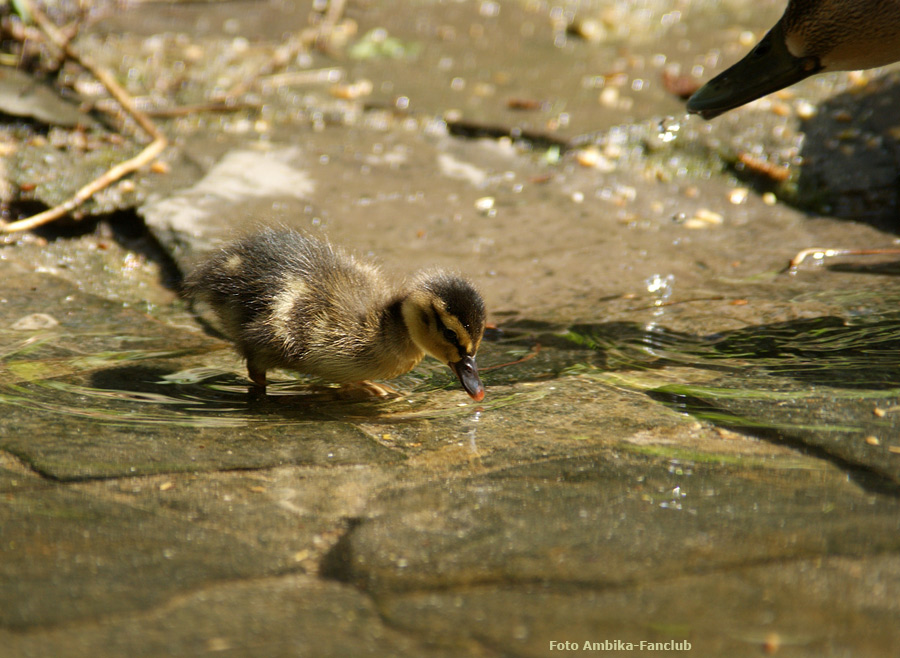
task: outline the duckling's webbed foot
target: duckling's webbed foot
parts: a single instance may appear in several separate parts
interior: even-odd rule
[[[379,398],[400,397],[401,393],[386,384],[381,384],[366,380],[368,381],[355,382],[343,385],[341,390],[347,393],[352,397],[366,397]]]

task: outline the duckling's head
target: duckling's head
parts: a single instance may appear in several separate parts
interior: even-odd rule
[[[414,343],[427,353],[448,365],[453,371],[468,394],[477,402],[484,398],[484,387],[479,377],[475,358],[485,327],[485,308],[483,299],[475,288],[466,280],[449,273],[439,271],[423,272],[415,278],[401,304],[402,317]]]
[[[706,84],[688,100],[687,110],[708,119],[821,72],[872,68],[900,60],[900,3],[895,0],[791,0],[780,20],[746,57]]]

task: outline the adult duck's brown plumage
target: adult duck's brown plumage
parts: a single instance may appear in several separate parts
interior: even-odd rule
[[[782,18],[746,57],[706,84],[690,98],[687,105],[688,111],[709,119],[821,72],[864,69],[881,66],[900,60],[900,0],[790,0]]]
[[[485,395],[474,358],[485,328],[485,304],[473,285],[457,275],[441,270],[422,271],[400,287],[391,287],[377,267],[358,260],[331,245],[290,230],[266,229],[220,250],[185,279],[184,291],[192,299],[209,303],[241,355],[246,359],[249,377],[258,386],[265,387],[267,369],[286,368],[334,382],[347,383],[393,378],[412,369],[426,353],[449,365],[470,397],[479,402]]]

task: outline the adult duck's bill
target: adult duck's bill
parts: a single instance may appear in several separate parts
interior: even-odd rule
[[[477,402],[483,400],[485,393],[483,384],[479,377],[476,363],[473,357],[467,356],[460,360],[460,361],[449,363],[449,367],[453,370],[463,387],[470,397]]]
[[[780,21],[753,49],[747,56],[700,88],[687,102],[688,112],[698,114],[705,119],[711,119],[723,113],[798,82],[822,70],[823,66],[816,57],[797,57],[788,50],[783,27]]]

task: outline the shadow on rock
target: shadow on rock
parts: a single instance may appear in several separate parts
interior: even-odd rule
[[[168,369],[162,366],[132,365],[102,369],[91,373],[91,385],[99,389],[129,393],[145,393],[171,396],[181,389],[188,387],[196,388],[196,384],[203,383],[207,389],[210,386],[231,386],[236,384],[234,374],[207,369],[178,372],[173,363],[173,369]],[[240,396],[233,393],[227,395],[232,401]]]
[[[802,129],[806,136],[802,152],[803,163],[798,184],[798,204],[832,216],[869,223],[884,231],[899,232],[898,213],[900,206],[900,135],[897,131],[897,109],[900,105],[900,71],[872,81],[862,90],[851,90],[836,96],[823,103],[815,115],[803,123]]]
[[[828,266],[829,271],[857,274],[883,275],[892,276],[900,276],[900,260],[894,261],[868,264],[863,262],[858,263],[854,262],[838,263]]]

